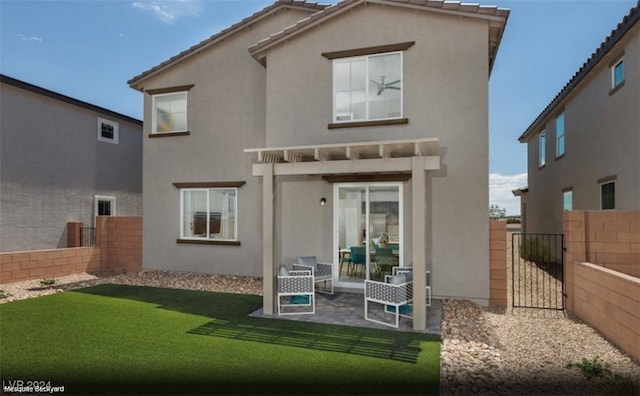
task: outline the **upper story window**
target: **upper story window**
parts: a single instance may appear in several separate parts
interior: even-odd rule
[[[154,95],[153,100],[153,108],[152,133],[183,132],[187,131],[187,92],[169,93],[168,94]]]
[[[556,117],[556,157],[562,157],[565,153],[565,119],[564,112]]]
[[[152,96],[152,109],[151,136],[164,136],[188,134],[187,111],[187,103],[188,91],[195,85],[188,85],[184,86],[147,90],[146,92]]]
[[[333,118],[334,122],[382,120],[383,119],[402,118],[402,52],[395,52],[385,54],[355,57],[335,60],[333,64],[334,88],[334,111]]]
[[[542,131],[538,136],[539,152],[539,167],[541,167],[545,166],[546,162],[546,131]]]
[[[615,179],[614,181],[604,182],[600,184],[600,188],[601,208],[603,210],[615,210]]]
[[[97,129],[97,139],[100,141],[118,144],[119,140],[119,125],[117,122],[101,118],[98,118]]]
[[[612,89],[614,89],[621,85],[625,81],[624,70],[624,58],[620,58],[619,60],[615,62],[611,68],[612,74]]]

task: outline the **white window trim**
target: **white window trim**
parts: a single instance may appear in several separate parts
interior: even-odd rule
[[[403,51],[395,51],[384,53],[342,58],[334,59],[332,63],[332,122],[337,124],[342,123],[378,121],[390,120],[403,118],[404,114],[404,59]],[[369,97],[369,58],[373,57],[384,56],[395,54],[400,54],[400,115],[395,117],[369,119],[369,103],[367,99],[365,109],[365,118],[361,120],[337,120],[336,103],[336,65],[340,63],[351,62],[355,60],[364,59],[365,61],[365,81],[367,82],[365,86],[365,98]]]
[[[611,88],[614,89],[621,85],[625,80],[625,76],[623,71],[623,74],[622,79],[617,85],[616,82],[615,77],[616,67],[623,63],[623,68],[624,66],[624,56],[620,58],[611,66]]]
[[[111,204],[111,215],[109,216],[116,216],[116,197],[114,196],[95,195],[94,200],[94,218],[97,216],[99,211],[98,208],[99,201],[109,201]]]
[[[545,166],[546,164],[546,130],[542,130],[538,135],[538,167],[541,168]],[[542,143],[543,137],[544,139],[544,143]],[[544,151],[544,156],[542,155],[543,153]]]
[[[217,187],[215,188],[183,188],[179,189],[180,197],[180,239],[184,240],[207,241],[225,241],[238,242],[238,187]],[[192,237],[185,236],[184,223],[184,192],[189,191],[193,192],[202,191],[207,192],[207,197],[206,201],[207,205],[207,214],[210,214],[209,201],[209,190],[235,190],[235,204],[234,227],[234,234],[233,238],[222,238]],[[207,230],[209,230],[209,216],[207,216]]]
[[[119,144],[119,123],[114,121],[98,117],[97,122],[97,137],[98,141],[106,142],[114,144]],[[112,126],[114,130],[114,135],[112,139],[107,138],[102,136],[102,124],[106,124]]]
[[[178,91],[152,95],[152,125],[151,134],[156,134],[175,133],[186,132],[189,130],[188,125],[188,91],[186,90],[184,91]],[[186,110],[186,128],[183,130],[175,130],[163,132],[157,132],[157,120],[156,103],[156,99],[159,97],[176,95],[179,94],[185,94]]]

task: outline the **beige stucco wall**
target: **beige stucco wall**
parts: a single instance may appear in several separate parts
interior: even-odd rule
[[[547,140],[547,162],[543,168],[538,167],[539,150],[537,133],[528,140],[528,179],[529,191],[526,198],[527,206],[527,232],[562,233],[562,189],[573,188],[573,210],[600,210],[600,187],[598,180],[611,176],[616,176],[615,192],[616,210],[640,210],[640,178],[637,173],[640,168],[640,111],[640,27],[636,26],[611,50],[557,109],[537,132],[542,131],[546,126]],[[611,95],[611,74],[610,63],[617,59],[624,50],[625,84]],[[556,135],[555,118],[563,109],[565,114],[565,130],[566,154],[556,160]]]
[[[426,228],[427,266],[433,271],[433,295],[470,298],[487,303],[489,296],[488,142],[488,21],[369,4],[361,9],[349,11],[267,52],[267,146],[282,146],[428,137],[440,137],[441,170],[426,174],[427,200],[426,204],[427,220]],[[414,40],[416,44],[404,52],[404,116],[409,119],[409,125],[328,130],[327,126],[332,120],[332,62],[321,56],[322,52],[345,50]],[[287,259],[305,251],[324,257],[331,256],[333,247],[327,241],[333,231],[324,216],[317,225],[318,211],[327,212],[327,208],[318,206],[319,193],[329,198],[330,184],[320,181],[291,183],[276,178],[276,183],[284,184],[280,190],[281,207],[307,214],[312,227],[327,227],[322,236],[317,235],[318,229],[309,231],[314,237],[308,240],[287,230],[300,230],[299,218],[287,215],[280,217],[277,260]],[[411,219],[410,182],[405,184],[405,218]],[[405,248],[410,241],[411,221],[405,221]],[[322,251],[316,253],[318,237],[322,242]],[[405,258],[411,258],[410,249],[405,249]],[[405,265],[413,264],[407,259]]]
[[[251,57],[247,50],[250,45],[270,34],[304,17],[309,13],[293,10],[284,10],[270,16],[218,44],[143,82],[144,90],[195,84],[188,94],[188,136],[148,138],[151,126],[151,95],[144,94],[144,180],[143,264],[145,269],[157,269],[262,276],[261,204],[261,179],[253,176],[251,170],[251,158],[243,153],[243,149],[250,147],[262,147],[265,143],[265,69]],[[208,182],[212,181],[246,181],[245,185],[238,189],[238,236],[241,246],[177,244],[175,240],[179,237],[180,199],[179,190],[173,186],[173,182]]]

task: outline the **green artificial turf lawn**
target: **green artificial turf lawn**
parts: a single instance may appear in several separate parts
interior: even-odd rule
[[[438,394],[440,338],[422,334],[247,317],[262,305],[262,297],[169,289],[115,285],[103,285],[0,305],[0,375],[4,385],[14,380],[51,382],[51,386],[64,386],[65,394],[382,394]]]

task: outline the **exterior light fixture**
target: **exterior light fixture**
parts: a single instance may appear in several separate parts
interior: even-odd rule
[[[326,204],[327,200],[325,197],[322,197],[320,200],[320,205],[323,206]]]

